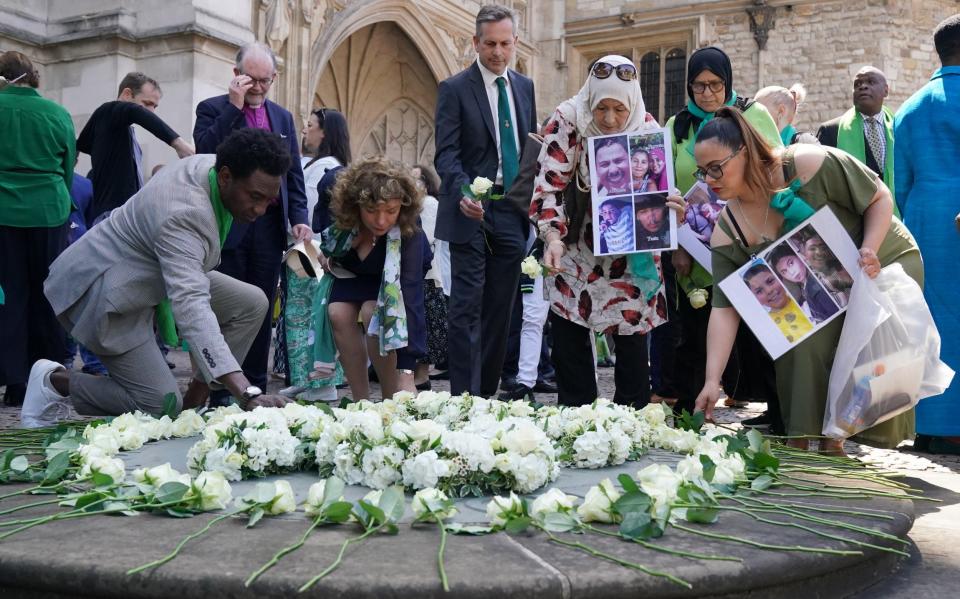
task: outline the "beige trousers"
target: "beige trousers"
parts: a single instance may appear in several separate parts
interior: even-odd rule
[[[123,354],[111,356],[98,356],[109,373],[109,377],[92,376],[74,370],[70,375],[70,396],[77,413],[84,415],[116,415],[137,410],[159,416],[163,410],[165,396],[169,393],[176,394],[178,412],[182,404],[182,398],[177,383],[152,335],[149,341]],[[210,283],[211,306],[227,344],[237,361],[242,363],[262,324],[268,308],[267,301],[261,289],[218,272],[208,272]]]

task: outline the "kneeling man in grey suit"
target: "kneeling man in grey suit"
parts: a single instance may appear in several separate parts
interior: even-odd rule
[[[44,291],[65,330],[99,357],[110,373],[107,378],[66,371],[57,363],[42,359],[32,366],[21,416],[23,427],[49,426],[68,416],[70,405],[83,415],[116,415],[137,410],[157,415],[163,411],[164,396],[175,392],[179,408],[184,407],[177,383],[155,341],[153,323],[157,306],[168,297],[180,335],[187,341],[195,365],[194,384],[223,385],[246,408],[285,404],[284,398],[265,395],[245,379],[240,367],[269,307],[262,290],[213,270],[220,261],[221,231],[229,230],[231,218],[250,223],[263,214],[280,192],[280,180],[287,172],[291,156],[279,136],[259,129],[247,128],[235,131],[217,149],[217,155],[196,155],[163,169],[133,197],[64,252],[52,263]]]

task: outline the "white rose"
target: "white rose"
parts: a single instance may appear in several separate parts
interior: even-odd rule
[[[476,177],[469,187],[473,194],[478,197],[490,191],[493,185],[492,181],[484,177]]]
[[[526,257],[521,263],[521,272],[527,276],[536,279],[541,273],[541,266],[535,257],[531,255]]]
[[[703,289],[695,289],[688,293],[688,298],[692,307],[695,309],[703,308],[707,303],[708,299],[708,292]]]
[[[546,492],[537,497],[532,503],[530,511],[532,517],[540,519],[547,513],[558,512],[565,512],[571,510],[574,506],[576,501],[576,497],[567,495],[557,488],[551,488]]]
[[[503,446],[509,451],[514,451],[522,455],[526,455],[538,449],[543,444],[550,444],[544,432],[531,423],[527,422],[518,422],[516,426],[505,434],[502,440]]]
[[[452,506],[445,508],[443,503],[449,500],[446,494],[436,488],[431,487],[422,489],[415,494],[412,504],[412,508],[415,518],[419,519],[431,512],[437,517],[443,519],[449,518],[456,514],[457,510]]]
[[[522,508],[520,500],[515,493],[511,492],[509,497],[498,496],[494,496],[490,502],[488,502],[486,509],[486,514],[491,526],[502,526],[506,524],[506,514],[512,512],[519,513]]]
[[[89,445],[97,447],[109,456],[113,456],[119,452],[121,445],[119,432],[111,427],[105,425],[94,428],[88,427],[89,436],[85,430],[84,434]]]
[[[412,422],[406,432],[412,440],[418,441],[427,440],[431,442],[440,437],[444,431],[444,427],[429,419],[425,419]]]
[[[685,481],[693,482],[703,478],[703,468],[699,456],[691,456],[684,457],[677,465],[676,470],[677,474],[682,477]]]
[[[312,516],[318,515],[322,512],[326,485],[326,480],[322,480],[311,485],[309,489],[306,502],[304,506],[306,514]],[[334,499],[334,501],[343,501],[343,496]]]
[[[143,476],[144,482],[158,488],[168,482],[179,482],[188,485],[190,484],[190,478],[188,474],[182,474],[171,467],[169,463],[164,464],[146,469]]]
[[[199,501],[200,510],[207,511],[224,509],[231,500],[232,492],[231,486],[220,472],[203,471],[198,475],[191,486],[191,492]]]
[[[102,474],[110,476],[115,484],[123,482],[125,478],[125,469],[124,462],[117,458],[101,457],[97,457],[90,460],[82,466],[77,476],[78,479],[88,478],[94,474]]]
[[[384,490],[373,490],[365,495],[362,500],[369,504],[374,506],[378,506]]]
[[[189,409],[181,412],[177,419],[173,423],[171,430],[172,436],[179,438],[188,437],[197,434],[203,430],[205,426],[205,422],[202,417],[193,409]]]
[[[582,504],[577,509],[577,513],[584,522],[590,522],[613,523],[619,520],[619,516],[613,512],[613,505],[620,497],[620,493],[614,488],[610,479],[603,479],[600,484],[589,489]]]
[[[275,493],[275,497],[270,503],[266,513],[273,515],[294,512],[297,507],[295,496],[290,484],[287,480],[274,480]]]

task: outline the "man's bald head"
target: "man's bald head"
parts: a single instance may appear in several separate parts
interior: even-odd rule
[[[886,76],[883,72],[872,66],[864,66],[855,74],[853,85],[853,103],[858,112],[870,116],[877,114],[882,110],[883,103],[889,92]]]

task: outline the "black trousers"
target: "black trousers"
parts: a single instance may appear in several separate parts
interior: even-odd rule
[[[670,258],[670,253],[664,253],[661,260],[667,303],[667,313],[668,321],[653,329],[650,334],[651,339],[650,350],[651,384],[653,392],[662,397],[677,398],[679,394],[677,386],[677,371],[676,367],[678,347],[681,341],[682,333],[679,309],[677,305],[678,294],[675,271]],[[685,297],[680,297],[681,302],[687,301]]]
[[[251,383],[266,391],[268,358],[271,347],[271,330],[272,308],[276,295],[281,270],[282,254],[286,241],[281,208],[275,206],[249,226],[240,243],[234,248],[222,250],[221,261],[216,270],[237,279],[253,285],[261,289],[267,298],[270,306],[260,330],[250,348],[242,365],[244,374]]]
[[[26,384],[32,363],[41,358],[62,362],[67,356],[67,341],[66,334],[56,317],[43,291],[43,284],[48,274],[50,265],[68,245],[68,223],[57,227],[32,227],[28,228],[0,226],[0,284],[5,294],[5,303],[0,305],[0,385],[14,388],[7,391],[20,395],[20,387]]]
[[[450,243],[452,288],[448,306],[448,363],[451,395],[466,392],[487,397],[493,396],[499,387],[511,317],[519,283],[521,261],[524,255],[527,224],[515,215],[503,213],[508,207],[491,206],[486,217],[486,227],[480,227],[466,243]]]
[[[569,321],[551,311],[549,315],[552,331],[553,343],[552,356],[558,388],[558,404],[578,407],[592,402],[599,396],[595,375],[595,363],[591,346],[592,330]],[[649,403],[650,393],[647,335],[614,335],[616,360],[615,369],[615,394],[613,399],[615,403],[641,408]]]

